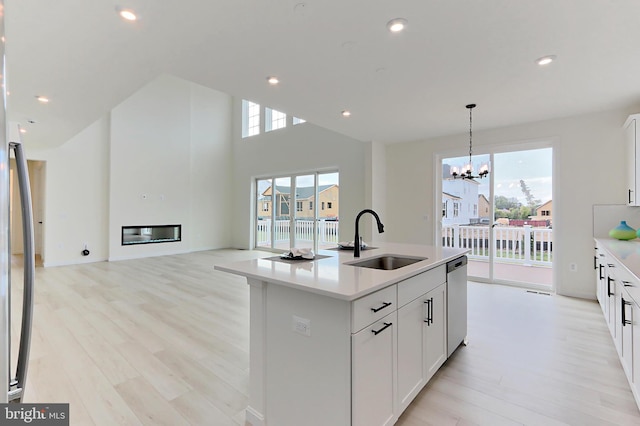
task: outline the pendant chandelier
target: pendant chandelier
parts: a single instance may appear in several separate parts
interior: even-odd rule
[[[489,172],[489,165],[485,164],[481,165],[478,175],[473,175],[472,154],[472,109],[476,107],[476,104],[469,104],[465,106],[469,111],[469,162],[463,166],[461,170],[457,167],[451,167],[451,174],[454,179],[470,179],[483,178],[487,176]]]

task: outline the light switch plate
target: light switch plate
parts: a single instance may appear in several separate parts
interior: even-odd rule
[[[307,336],[311,336],[311,325],[309,319],[303,318],[293,315],[292,318],[292,327],[294,332]]]

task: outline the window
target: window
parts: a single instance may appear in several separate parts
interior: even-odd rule
[[[309,201],[309,210],[313,210],[313,201]]]
[[[453,204],[453,215],[454,217],[458,217],[459,213],[459,203],[455,202]]]
[[[243,138],[260,134],[260,105],[247,100],[242,100],[242,136]]]
[[[325,202],[321,202],[321,210],[325,210]]]
[[[265,131],[270,131],[275,130],[286,127],[286,114],[276,110],[269,108],[265,108]]]
[[[476,204],[474,204],[473,209],[473,216],[476,217],[478,216],[478,205]]]
[[[550,211],[546,210],[542,210],[541,212],[541,216],[550,216]]]
[[[293,125],[301,124],[306,122],[306,120],[299,118],[294,116],[293,119]]]
[[[269,211],[269,203],[267,202],[263,202],[262,211],[267,212]]]
[[[327,202],[327,208],[330,209],[332,208],[332,202]]]
[[[303,211],[303,202],[301,201],[297,201],[296,204],[296,211],[300,212]]]

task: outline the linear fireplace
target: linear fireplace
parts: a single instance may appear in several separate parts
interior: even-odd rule
[[[177,242],[181,241],[181,225],[148,225],[144,226],[122,226],[122,245],[132,245],[171,242]]]

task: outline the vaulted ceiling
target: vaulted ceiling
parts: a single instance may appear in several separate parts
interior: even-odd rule
[[[28,147],[53,147],[62,144],[160,74],[167,73],[236,96],[250,99],[360,140],[399,142],[463,132],[468,128],[467,103],[478,103],[474,113],[474,130],[478,130],[635,105],[640,102],[640,0],[183,0],[176,2],[157,0],[5,0],[8,104],[8,119],[19,122],[28,129],[23,138]],[[406,30],[395,35],[387,30],[387,21],[400,17],[409,21]],[[136,22],[124,22],[116,13],[116,7],[131,8],[141,16]],[[547,66],[538,66],[534,60],[545,55],[556,55],[558,60]],[[282,81],[278,86],[269,86],[265,78],[274,74]],[[36,94],[51,98],[47,105],[37,102]],[[347,120],[339,114],[346,108],[353,113]]]

